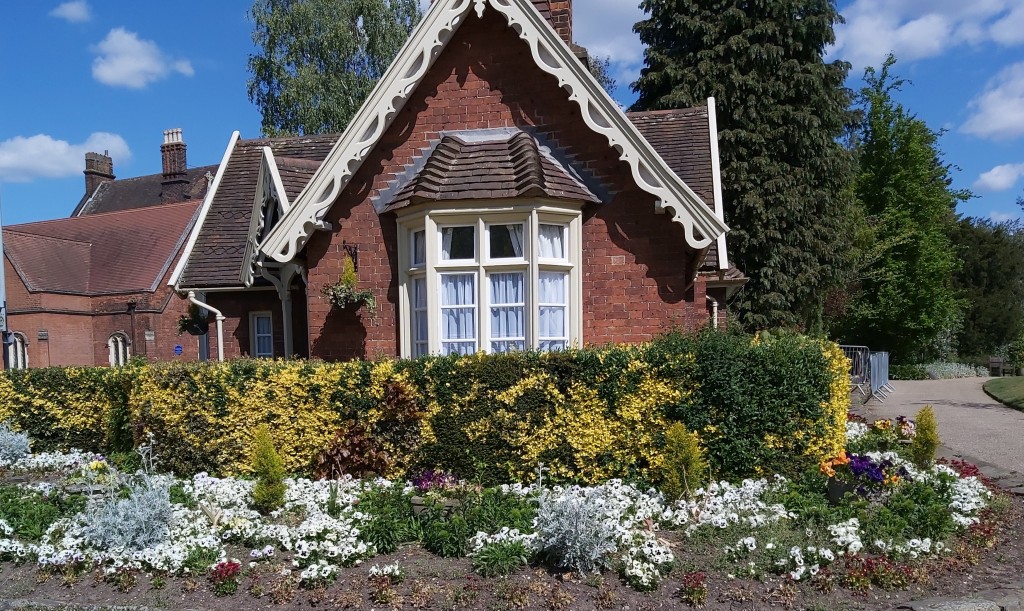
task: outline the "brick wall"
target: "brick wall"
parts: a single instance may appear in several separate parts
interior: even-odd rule
[[[272,322],[274,349],[274,355],[281,358],[284,354],[283,321],[281,303],[275,290],[256,289],[255,290],[211,293],[207,294],[206,302],[221,311],[225,317],[224,330],[225,359],[251,356],[251,343],[250,312],[270,312]],[[302,289],[293,289],[293,347],[297,356],[309,356],[306,317],[306,298]],[[217,360],[217,339],[215,323],[212,318],[208,335],[210,360]]]
[[[114,332],[123,332],[132,339],[131,354],[154,360],[195,360],[198,356],[198,340],[187,335],[178,336],[177,319],[187,311],[187,303],[175,295],[171,287],[166,286],[167,276],[162,279],[156,291],[91,297],[48,293],[30,293],[12,267],[7,264],[8,305],[10,313],[8,322],[9,330],[22,333],[26,339],[30,367],[59,366],[105,366],[109,364],[108,339]],[[134,332],[128,306],[133,300],[136,306]],[[182,346],[183,354],[177,357],[173,351],[178,344]],[[47,339],[40,339],[40,331],[45,331]]]
[[[653,197],[635,187],[629,168],[603,138],[593,133],[578,115],[579,110],[553,77],[535,68],[529,50],[494,10],[485,12],[482,22],[472,13],[467,24],[459,31],[327,215],[335,231],[314,235],[307,247],[309,270],[309,328],[312,356],[331,359],[398,354],[396,222],[392,215],[377,216],[370,201],[442,131],[519,126],[558,146],[580,168],[606,187],[607,202],[584,210],[583,282],[584,342],[590,344],[645,341],[670,325],[699,326],[708,320],[703,279],[690,288],[687,264],[693,253],[686,248],[682,229],[665,215],[655,214]],[[342,242],[358,245],[361,286],[372,288],[381,307],[375,324],[362,313],[335,312],[318,296],[321,287],[338,279],[343,259]]]

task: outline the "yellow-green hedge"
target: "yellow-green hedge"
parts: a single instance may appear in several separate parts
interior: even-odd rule
[[[290,471],[306,471],[336,435],[358,425],[389,460],[389,476],[399,476],[422,468],[439,468],[486,482],[527,479],[541,461],[557,479],[591,482],[613,477],[654,477],[661,463],[665,429],[674,420],[699,433],[717,476],[738,477],[772,471],[792,472],[835,454],[842,447],[849,399],[848,363],[836,345],[790,334],[755,337],[709,331],[693,335],[670,334],[649,344],[537,354],[533,353],[347,362],[237,360],[221,364],[178,363],[134,366],[123,369],[48,369],[8,372],[0,378],[0,418],[30,432],[38,449],[76,447],[103,452],[121,449],[144,432],[153,432],[162,466],[180,472],[247,473],[249,440],[259,424],[267,423]]]

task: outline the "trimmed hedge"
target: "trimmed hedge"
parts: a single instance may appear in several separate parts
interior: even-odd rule
[[[102,452],[122,449],[130,438],[152,431],[162,466],[178,472],[245,473],[249,468],[250,439],[260,424],[267,424],[290,471],[307,471],[341,431],[339,444],[357,438],[387,460],[387,476],[399,476],[434,466],[483,483],[528,479],[541,461],[555,480],[592,482],[613,477],[654,478],[661,464],[665,430],[677,420],[699,435],[716,477],[735,478],[770,472],[792,473],[837,453],[843,447],[849,396],[848,363],[836,345],[792,334],[750,336],[709,330],[694,335],[670,334],[647,344],[554,352],[342,362],[238,360],[220,364],[180,363],[134,366],[122,369],[43,369],[9,372],[0,377],[0,417],[31,434],[37,450],[71,446]]]

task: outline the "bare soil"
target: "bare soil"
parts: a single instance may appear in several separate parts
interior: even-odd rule
[[[989,547],[966,547],[948,557],[915,565],[916,582],[905,590],[856,592],[840,587],[825,591],[827,584],[795,583],[776,577],[761,581],[734,579],[707,567],[706,555],[673,532],[664,535],[674,542],[680,567],[653,593],[637,593],[610,572],[599,578],[556,573],[541,567],[528,567],[506,578],[485,579],[474,574],[468,559],[442,559],[413,545],[343,571],[329,589],[303,590],[268,563],[241,578],[237,594],[216,597],[206,576],[166,578],[129,574],[119,583],[104,579],[99,572],[74,575],[38,570],[35,565],[0,564],[0,601],[21,600],[70,605],[133,606],[181,610],[294,609],[444,609],[589,611],[599,609],[639,611],[688,608],[678,597],[685,571],[707,570],[709,595],[706,610],[783,608],[787,609],[890,610],[908,601],[939,596],[968,597],[974,592],[1022,582],[1024,578],[1024,500],[1013,496],[1011,506],[997,526],[994,544]],[[376,585],[367,575],[368,565],[398,562],[407,575],[403,582],[392,586]],[[245,558],[246,550],[238,549],[236,557]]]

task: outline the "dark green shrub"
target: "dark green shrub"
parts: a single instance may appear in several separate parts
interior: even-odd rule
[[[253,490],[253,506],[262,513],[267,514],[283,506],[286,488],[283,481],[285,473],[282,461],[274,445],[267,427],[262,425],[256,432],[253,439],[253,471],[256,477],[256,484]]]
[[[13,528],[18,537],[31,542],[38,542],[53,523],[62,518],[71,516],[83,510],[86,504],[86,498],[81,495],[69,495],[65,496],[60,494],[44,495],[39,492],[13,485],[0,485],[0,518]]]
[[[512,541],[511,542],[495,543],[485,546],[473,555],[472,562],[474,570],[483,577],[492,577],[508,575],[519,568],[528,564],[530,553],[522,542]]]
[[[890,377],[894,380],[926,380],[931,378],[923,365],[890,365]]]

